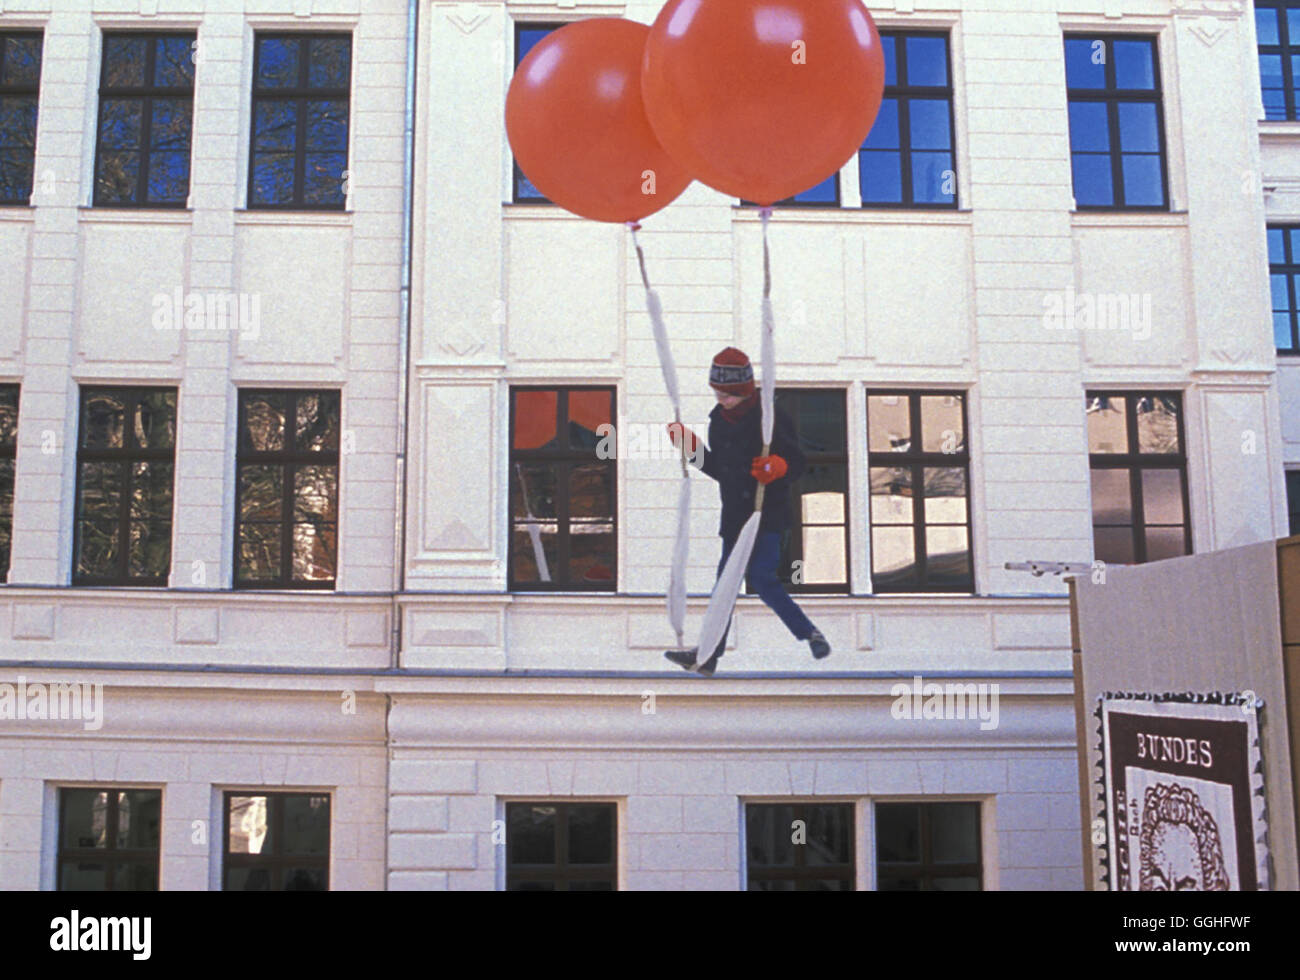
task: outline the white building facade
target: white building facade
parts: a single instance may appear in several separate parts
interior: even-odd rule
[[[553,25],[598,15],[652,22],[660,4],[211,2],[141,4],[3,4],[0,35],[43,37],[30,200],[0,209],[0,379],[18,387],[11,563],[0,598],[0,683],[102,685],[102,724],[0,716],[0,884],[7,888],[94,887],[120,873],[167,888],[1069,889],[1083,887],[1068,604],[1062,583],[1004,567],[1027,559],[1105,565],[1215,550],[1287,533],[1286,467],[1300,468],[1300,435],[1287,435],[1287,366],[1270,337],[1268,225],[1287,223],[1288,123],[1263,121],[1257,12],[1240,1],[872,3],[893,67],[878,129],[837,179],[778,209],[771,226],[779,394],[810,457],[781,569],[834,653],[816,662],[756,597],[742,596],[719,674],[704,681],[662,659],[675,640],[664,611],[679,471],[661,436],[669,413],[628,231],[579,219],[541,201],[514,168],[501,116],[515,61]],[[696,431],[706,431],[708,363],[726,345],[758,353],[762,234],[755,210],[696,184],[641,231]],[[100,68],[118,32],[196,35],[189,193],[179,207],[120,200],[132,183],[104,162],[181,151],[101,125],[106,103],[185,96],[106,80]],[[695,473],[688,633],[698,628],[718,559],[716,492]],[[174,463],[171,495],[119,495],[110,515],[101,470],[163,474]],[[236,329],[190,329],[184,303],[211,292],[250,312]],[[87,390],[138,421],[119,446],[97,443]],[[175,391],[174,439],[146,439],[141,404],[165,416]],[[951,690],[945,717],[931,698],[934,683]],[[349,41],[346,79],[333,40]]]

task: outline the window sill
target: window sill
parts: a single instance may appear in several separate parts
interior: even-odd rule
[[[1286,139],[1300,137],[1300,120],[1260,120],[1258,124],[1258,131],[1261,138]]]
[[[193,211],[186,208],[121,208],[83,206],[78,207],[78,221],[83,223],[132,224],[193,224]]]
[[[1077,227],[1185,227],[1188,223],[1188,212],[1184,210],[1180,211],[1155,210],[1149,211],[1127,210],[1077,210],[1070,213],[1072,226]]]
[[[288,209],[235,209],[233,222],[237,225],[284,225],[352,227],[354,212],[341,210],[323,210],[319,211]]]
[[[944,225],[971,226],[974,212],[968,209],[898,207],[894,208],[797,206],[774,209],[771,219],[773,223],[795,223],[806,222],[840,224],[883,225]],[[760,223],[761,219],[757,208],[735,205],[732,213],[733,223]]]

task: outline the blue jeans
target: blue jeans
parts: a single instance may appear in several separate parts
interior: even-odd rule
[[[777,573],[781,548],[781,534],[777,532],[759,532],[746,571],[747,588],[759,595],[766,605],[774,611],[798,641],[808,639],[815,630],[814,626],[786,591]],[[735,543],[735,539],[723,539],[723,553],[717,569],[720,576]],[[730,623],[713,654],[713,658],[722,658]]]

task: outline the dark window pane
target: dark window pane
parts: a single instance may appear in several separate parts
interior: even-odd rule
[[[1182,450],[1179,432],[1179,400],[1174,396],[1153,396],[1137,399],[1136,405],[1139,452],[1146,453],[1175,454]]]
[[[347,38],[311,38],[309,45],[309,57],[308,86],[315,88],[347,88],[349,84],[351,40]]]
[[[804,858],[806,865],[829,865],[846,864],[851,860],[852,852],[853,819],[851,806],[840,804],[826,805],[806,805],[801,808],[806,825],[806,840]]]
[[[911,146],[913,150],[946,150],[951,148],[951,142],[949,104],[946,100],[934,100],[912,99],[908,102]]]
[[[129,525],[129,556],[128,573],[131,578],[144,579],[154,579],[165,578],[169,569],[171,528],[170,522],[159,521],[151,523],[131,521]]]
[[[1292,318],[1290,313],[1282,313],[1273,315],[1274,335],[1276,347],[1280,350],[1294,350],[1294,339],[1292,331]]]
[[[149,155],[148,200],[154,203],[182,203],[188,198],[189,178],[189,152],[155,152]]]
[[[15,462],[11,459],[0,459],[0,581],[6,581],[11,559]]]
[[[239,520],[244,521],[277,521],[283,518],[283,466],[278,464],[257,465],[247,464],[239,467]]]
[[[1156,105],[1149,103],[1142,103],[1122,103],[1117,106],[1119,123],[1121,148],[1126,152],[1140,151],[1157,153],[1160,149],[1159,130]]]
[[[864,149],[900,149],[900,141],[898,100],[894,98],[884,98],[876,119],[866,139],[862,145]]]
[[[878,861],[893,863],[912,863],[921,861],[920,824],[920,807],[913,804],[877,804],[875,817]]]
[[[17,36],[9,35],[0,40],[3,45],[3,75],[0,75],[0,85],[13,86],[37,86],[40,76],[43,39],[39,36]]]
[[[1278,15],[1278,10],[1270,8],[1256,7],[1255,12],[1257,39],[1259,44],[1279,44]]]
[[[107,149],[139,149],[141,145],[143,101],[135,99],[106,99],[101,102],[99,133],[100,145]]]
[[[950,202],[955,199],[955,172],[953,168],[953,160],[951,152],[914,152],[912,156],[913,168],[913,203],[941,203]]]
[[[938,803],[929,805],[932,856],[935,863],[975,863],[979,857],[979,815],[978,804],[968,803]]]
[[[326,891],[326,871],[322,868],[317,867],[313,868],[286,868],[283,873],[283,891]]]
[[[513,469],[515,480],[512,489],[512,516],[518,519],[557,518],[557,482],[558,470],[556,464],[544,463],[516,463]]]
[[[1155,561],[1182,556],[1188,553],[1186,546],[1185,531],[1183,527],[1152,527],[1148,526],[1145,531],[1146,539],[1147,561]]]
[[[258,854],[262,852],[268,834],[268,798],[264,796],[232,796],[227,798],[229,833],[226,843],[226,852],[236,854]]]
[[[948,85],[947,66],[947,39],[935,37],[908,37],[906,41],[907,73],[906,84],[910,86],[944,86]]]
[[[1292,48],[1300,44],[1300,9],[1287,3],[1285,11],[1288,40]]]
[[[244,426],[241,436],[241,448],[256,451],[275,451],[284,449],[284,438],[286,403],[286,394],[282,392],[248,392],[240,394],[243,407]]]
[[[275,100],[266,99],[258,101],[254,118],[253,146],[257,151],[292,151],[296,144],[296,132],[298,113],[298,103],[290,100]]]
[[[902,203],[902,183],[901,154],[895,151],[884,152],[878,151],[865,151],[860,154],[860,180],[862,197],[864,204],[877,203]]]
[[[965,450],[965,441],[962,397],[955,395],[921,396],[922,450],[927,453],[938,453],[951,454]]]
[[[294,471],[294,520],[299,523],[320,524],[331,524],[337,520],[337,467],[332,465],[326,466],[304,466],[297,466]]]
[[[116,848],[150,849],[158,847],[160,842],[161,794],[157,790],[135,791],[130,790],[118,792],[118,824],[116,842]]]
[[[1070,147],[1074,151],[1107,152],[1110,148],[1108,108],[1104,102],[1074,101],[1069,104],[1069,117]]]
[[[283,524],[269,523],[241,524],[239,530],[239,578],[243,580],[275,580],[282,576],[281,544]]]
[[[154,85],[163,88],[192,88],[194,80],[193,39],[188,37],[168,37],[157,39],[155,60]]]
[[[86,788],[60,790],[61,808],[60,848],[108,848],[108,810],[109,804],[108,791]]]
[[[1136,562],[1132,527],[1094,527],[1094,556],[1096,560],[1114,564],[1131,564]]]
[[[146,82],[146,60],[149,40],[142,36],[107,36],[104,40],[104,83],[106,87],[143,87]]]
[[[1291,535],[1300,534],[1300,470],[1288,470],[1285,475],[1289,518],[1289,531]]]
[[[751,867],[785,867],[794,865],[794,807],[787,804],[750,804],[745,807],[746,817],[746,840]]]
[[[1074,195],[1077,204],[1081,206],[1109,206],[1115,204],[1111,161],[1109,155],[1074,153],[1071,158],[1072,164]]]
[[[1261,53],[1258,58],[1262,86],[1267,89],[1275,89],[1282,92],[1284,84],[1284,79],[1282,58],[1281,54]]]
[[[602,585],[612,588],[615,578],[615,564],[613,524],[594,524],[574,522],[570,524],[570,564],[569,571],[570,581],[588,586]]]
[[[294,158],[292,154],[278,153],[255,153],[253,159],[253,202],[259,204],[280,204],[291,203],[294,195]]]
[[[1172,469],[1146,469],[1141,471],[1144,517],[1147,524],[1183,524],[1184,520],[1182,474],[1180,470]]]
[[[133,423],[135,444],[143,448],[160,449],[172,448],[175,443],[176,417],[176,394],[171,391],[144,392],[139,398],[134,414]]]
[[[557,430],[558,393],[553,390],[521,390],[515,392],[512,447],[516,449],[528,449],[551,448],[555,446]]]
[[[1106,453],[1123,454],[1129,452],[1126,419],[1126,398],[1113,396],[1101,396],[1087,400],[1087,417],[1089,448],[1090,453]]]
[[[1268,254],[1269,262],[1280,264],[1285,262],[1284,241],[1284,234],[1282,228],[1269,228],[1267,232]]]
[[[512,579],[519,583],[550,583],[555,581],[554,577],[558,570],[558,547],[556,537],[556,525],[536,522],[517,522],[512,537]]]
[[[342,204],[345,200],[344,184],[347,158],[345,153],[335,152],[306,152],[304,156],[304,199],[306,203],[323,205],[334,204]]]
[[[258,71],[255,83],[256,88],[292,88],[298,86],[300,74],[299,66],[300,42],[298,38],[259,38],[257,55],[258,63]]]
[[[12,203],[27,203],[32,193],[33,183],[34,155],[31,151],[23,149],[0,149],[0,201]]]
[[[1091,474],[1091,489],[1092,517],[1094,525],[1127,525],[1132,523],[1132,506],[1129,469],[1092,469]]]
[[[1071,38],[1065,40],[1067,84],[1069,88],[1088,89],[1105,89],[1105,43],[1099,39],[1079,39]]]
[[[339,429],[341,394],[337,391],[302,392],[297,395],[296,444],[298,449],[308,451],[338,450],[339,444]]]
[[[1135,89],[1150,90],[1155,88],[1154,59],[1154,46],[1151,42],[1143,40],[1117,40],[1113,44],[1113,55],[1115,62],[1116,85],[1120,89]]]
[[[333,100],[323,101],[313,100],[307,102],[306,137],[306,148],[310,151],[341,151],[347,148],[348,104],[346,100]]]
[[[886,73],[885,78],[885,86],[893,86],[897,84],[897,74],[896,41],[894,37],[882,33],[881,38],[882,52],[884,56]]]
[[[1273,311],[1289,311],[1291,307],[1289,286],[1291,278],[1284,274],[1271,274],[1270,279],[1270,288]]]
[[[335,561],[337,538],[335,525],[322,523],[316,524],[296,523],[293,527],[293,576],[296,581],[332,581],[336,574]]]
[[[112,391],[89,391],[84,394],[81,439],[81,446],[89,449],[119,448],[124,447],[126,406],[121,393]]]
[[[34,146],[38,113],[37,99],[30,96],[2,96],[0,100],[0,146],[11,148],[30,148]]]
[[[576,806],[569,807],[568,816],[569,862],[573,864],[612,864],[614,860],[614,808],[606,805],[592,806]]]
[[[873,395],[868,397],[868,448],[871,453],[894,452],[907,452],[911,447],[910,414],[908,397],[900,395]]]
[[[0,387],[0,450],[7,448],[14,448],[16,444],[19,398],[19,389],[17,385],[5,385]]]
[[[330,809],[328,796],[320,795],[292,794],[276,798],[283,809],[284,839],[280,850],[282,854],[303,855],[329,855]]]
[[[507,809],[508,860],[510,864],[554,864],[556,859],[556,807],[552,805],[528,804],[510,804]]]
[[[182,150],[187,158],[190,142],[192,114],[192,100],[186,99],[155,99],[151,101],[152,109],[152,117],[150,139],[151,148],[158,150]]]
[[[596,518],[613,519],[613,468],[608,462],[573,466],[570,470],[569,513],[571,518]]]
[[[904,467],[871,467],[870,472],[871,498],[871,520],[878,524],[904,524],[911,528],[915,514],[913,503],[915,495],[911,469]]]
[[[1122,162],[1125,202],[1131,206],[1157,206],[1162,204],[1164,199],[1164,187],[1160,156],[1156,155],[1145,155],[1123,154]]]
[[[134,520],[154,522],[171,520],[171,492],[173,476],[173,465],[171,461],[135,462],[132,467],[132,494],[129,506],[130,517]]]

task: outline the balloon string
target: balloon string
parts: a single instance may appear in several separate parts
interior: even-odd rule
[[[656,318],[657,303],[653,295],[648,276],[644,252],[639,240],[638,233],[642,226],[638,222],[630,221],[626,223],[631,235],[638,262],[641,277],[647,296],[647,301],[651,311],[652,319]],[[685,436],[683,431],[679,444],[681,473],[684,478],[689,478],[688,461]],[[669,386],[669,394],[674,406],[674,421],[681,428],[681,413],[679,401],[673,389],[676,387],[675,383]],[[664,370],[666,383],[670,367],[661,360],[661,366]],[[664,346],[660,348],[661,358],[671,356]],[[662,331],[662,323],[656,325]],[[666,334],[663,339],[666,343]]]
[[[761,207],[760,213],[763,235],[764,298],[770,298],[771,288],[771,276],[768,237],[769,222],[772,212],[772,207]]]
[[[639,223],[635,222],[628,222],[627,226],[631,233],[632,239],[638,260],[640,272],[644,287],[648,293],[650,288],[644,253],[637,234],[641,227]]]

